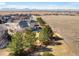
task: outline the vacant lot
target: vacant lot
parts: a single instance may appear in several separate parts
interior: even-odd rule
[[[45,21],[50,25],[53,30],[60,34],[61,34],[64,39],[64,40],[68,45],[70,47],[70,51],[73,50],[74,52],[72,53],[76,53],[74,54],[79,55],[79,16],[57,16],[51,15],[53,16],[41,16],[44,20]]]

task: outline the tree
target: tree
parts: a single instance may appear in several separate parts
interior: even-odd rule
[[[44,26],[41,30],[39,34],[39,40],[45,44],[47,44],[48,43],[50,39],[49,38],[48,29]]]
[[[35,41],[36,41],[35,34],[35,33],[30,30],[26,30],[28,31],[25,31],[23,41],[24,39],[24,47],[32,47],[33,46]]]
[[[20,55],[21,54],[23,50],[23,46],[22,37],[21,33],[17,32],[13,35],[12,34],[12,39],[11,37],[12,41],[9,46],[11,50],[13,53],[11,54],[16,55]]]
[[[47,29],[49,36],[50,39],[52,39],[54,33],[50,27],[49,25],[45,25],[45,26]]]
[[[48,44],[54,42],[50,40],[52,39],[54,33],[50,27],[49,25],[45,25],[44,27],[43,25],[39,35],[39,39],[45,44]]]
[[[44,26],[46,24],[41,17],[38,17],[37,20],[40,24],[42,26]]]
[[[21,33],[22,32],[16,32],[12,37],[12,41],[9,46],[12,52],[13,50],[13,53],[11,54],[16,55],[29,55],[30,52],[31,54],[31,50],[32,52],[35,47],[34,45],[35,39],[35,33],[31,32],[33,31],[27,30],[26,31]],[[25,49],[29,48],[28,49],[30,50],[25,51]]]

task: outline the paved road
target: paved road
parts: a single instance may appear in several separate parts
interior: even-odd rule
[[[53,30],[59,33],[59,34],[63,36],[64,40],[69,46],[71,49],[71,50],[75,51],[73,53],[77,55],[79,55],[79,16],[42,16],[42,17],[44,20],[45,21],[50,25],[52,29],[55,29]]]

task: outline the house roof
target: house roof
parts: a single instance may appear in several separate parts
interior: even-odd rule
[[[29,27],[28,22],[26,21],[20,21],[19,23],[20,27],[24,28],[25,27]]]

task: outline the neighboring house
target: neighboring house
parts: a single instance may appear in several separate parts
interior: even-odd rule
[[[30,24],[27,20],[23,20],[19,22],[18,25],[21,29],[28,29],[28,31],[31,27],[30,28]]]
[[[9,34],[11,34],[17,31],[22,31],[26,29],[29,30],[30,29],[34,29],[32,30],[38,29],[39,25],[38,23],[34,18],[34,17],[29,16],[32,18],[28,19],[24,19],[18,20],[15,22],[10,22],[3,24],[7,27]]]
[[[11,21],[11,16],[9,15],[4,15],[6,16],[2,16],[2,19],[4,23],[8,23],[6,22]]]

